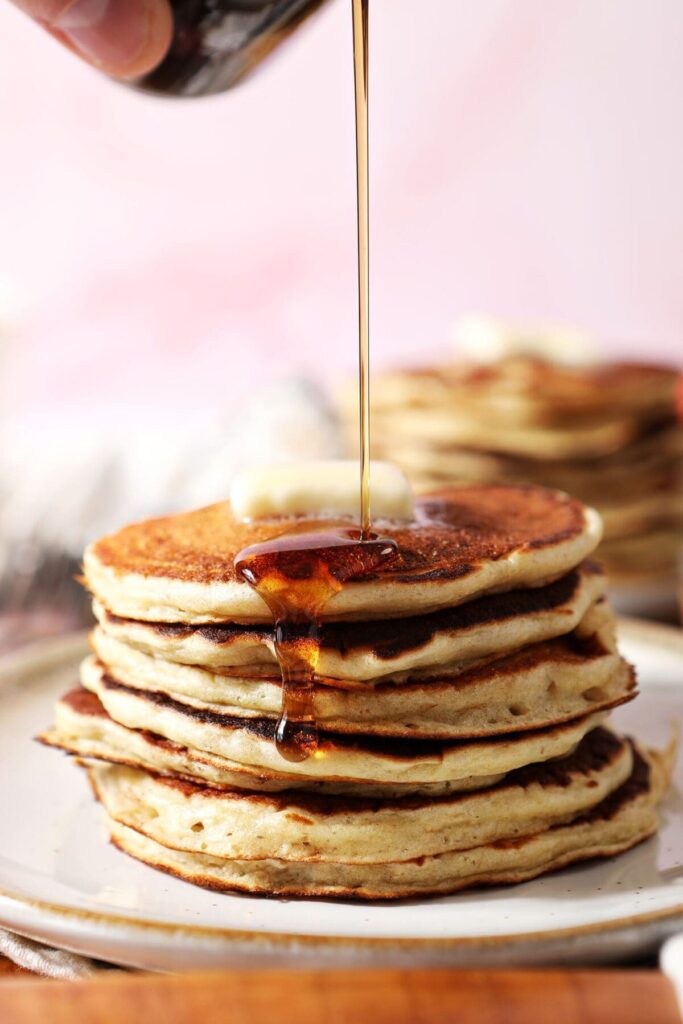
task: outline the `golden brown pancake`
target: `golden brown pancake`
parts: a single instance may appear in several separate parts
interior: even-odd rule
[[[487,843],[469,850],[449,851],[441,854],[379,864],[320,863],[315,861],[293,862],[274,858],[247,861],[186,852],[160,843],[107,817],[107,822],[114,844],[135,858],[192,883],[219,891],[241,891],[299,897],[312,896],[379,900],[451,893],[475,886],[519,883],[573,863],[619,854],[654,834],[658,825],[657,806],[667,786],[671,768],[672,750],[663,755],[634,748],[634,766],[630,778],[596,806],[565,824],[555,825],[532,835]]]
[[[640,364],[608,363],[597,366],[568,367],[519,354],[482,367],[462,362],[420,371],[398,371],[379,378],[372,387],[375,412],[374,455],[401,465],[418,491],[465,481],[526,481],[567,491],[598,510],[604,518],[604,542],[597,552],[617,590],[628,584],[630,612],[635,587],[675,575],[680,545],[664,538],[664,533],[683,535],[683,427],[677,414],[676,397],[679,375],[677,369]],[[641,540],[641,546],[618,543],[633,536]],[[644,592],[643,611],[651,604]]]
[[[508,482],[527,480],[548,488],[564,490],[593,505],[617,500],[620,495],[630,499],[660,490],[678,490],[681,485],[681,460],[683,456],[683,431],[677,424],[657,431],[609,457],[559,460],[544,462],[498,454],[494,451],[467,449],[461,446],[456,448],[439,445],[422,446],[412,443],[402,446],[393,438],[388,438],[386,446],[378,445],[378,453],[392,457],[414,480],[417,475],[427,481],[432,480],[432,488],[455,482],[489,481]]]
[[[86,660],[81,667],[81,683],[97,695],[112,718],[129,728],[153,731],[178,744],[214,754],[238,764],[269,773],[281,771],[320,780],[381,784],[449,782],[461,789],[480,788],[482,778],[502,774],[524,765],[566,755],[578,744],[585,734],[604,720],[604,712],[593,713],[547,728],[464,741],[407,739],[388,737],[338,734],[321,731],[319,745],[315,755],[302,762],[285,762],[274,745],[276,720],[263,717],[246,718],[196,707],[158,692],[135,689],[111,677],[93,660]]]
[[[592,455],[608,456],[639,437],[639,423],[634,419],[622,419],[604,422],[545,424],[540,428],[535,424],[519,426],[470,418],[457,403],[442,409],[404,409],[399,417],[392,413],[376,414],[374,422],[377,441],[381,444],[398,441],[408,445],[414,441],[420,444],[448,442],[465,448],[480,449],[514,457],[532,458],[546,462],[574,457],[583,458]]]
[[[174,742],[148,730],[127,728],[111,718],[95,694],[79,687],[65,694],[56,704],[56,725],[38,737],[41,742],[81,758],[92,759],[138,768],[219,789],[234,789],[264,792],[300,791],[377,799],[421,795],[438,796],[460,790],[461,786],[447,781],[434,783],[402,781],[398,778],[382,784],[369,782],[317,779],[305,776],[288,774],[284,760],[280,770],[275,771],[243,765],[215,754]],[[502,773],[478,779],[478,787],[486,787],[500,781]]]
[[[316,721],[321,729],[347,734],[442,739],[466,739],[541,728],[617,706],[635,696],[634,672],[616,650],[614,617],[603,600],[588,612],[576,631],[471,666],[437,672],[418,680],[411,676],[399,682],[385,683],[327,681],[314,687],[312,698]],[[92,638],[93,648],[108,675],[133,688],[163,693],[194,708],[242,717],[279,718],[282,704],[282,683],[279,675],[250,678],[221,674],[193,665],[184,665],[147,655],[96,630]]]
[[[434,673],[561,635],[574,629],[604,592],[606,581],[597,563],[587,562],[547,585],[489,595],[452,608],[419,616],[361,622],[325,622],[322,627],[317,676],[339,681],[392,679],[421,671]],[[271,675],[276,665],[272,626],[265,623],[250,624],[224,623],[193,625],[182,623],[147,623],[112,615],[95,602],[95,612],[105,636],[163,660],[212,668],[245,676]]]
[[[667,414],[675,403],[677,373],[670,368],[637,363],[611,363],[588,367],[573,368],[526,357],[513,357],[485,366],[462,363],[443,366],[439,368],[409,369],[381,374],[373,384],[373,406],[380,411],[408,406],[432,408],[436,405],[455,405],[477,417],[495,421],[544,424],[566,420],[583,420],[636,415],[642,419],[654,419]]]
[[[247,860],[274,858],[290,861],[360,864],[380,864],[478,847],[484,844],[534,834],[587,812],[625,782],[633,770],[633,755],[630,743],[601,727],[590,733],[566,759],[520,769],[485,791],[434,798],[413,798],[376,800],[289,794],[254,794],[216,790],[119,766],[94,765],[89,772],[96,794],[112,818],[162,844],[192,853]]]
[[[319,744],[305,761],[289,761],[274,742],[284,692],[275,668],[271,614],[251,587],[236,577],[234,559],[241,549],[301,525],[295,518],[247,524],[234,520],[228,504],[138,524],[93,544],[85,554],[85,571],[100,623],[91,637],[94,653],[81,666],[82,686],[58,702],[55,727],[40,739],[87,761],[116,846],[147,863],[209,888],[273,894],[387,899],[452,892],[471,885],[519,881],[578,860],[620,852],[654,832],[669,760],[640,752],[601,727],[609,710],[635,695],[634,673],[616,649],[614,617],[603,597],[604,575],[586,559],[601,538],[598,514],[562,493],[524,485],[447,488],[420,499],[412,523],[378,522],[374,527],[397,542],[399,556],[386,570],[347,582],[333,598],[322,626],[322,656],[312,695]],[[311,523],[318,530],[339,522]]]
[[[398,543],[399,555],[384,572],[349,581],[329,602],[325,617],[360,619],[405,616],[452,606],[489,592],[539,584],[568,571],[589,555],[599,541],[601,529],[596,513],[563,494],[524,485],[505,487],[495,485],[445,489],[418,500],[414,522],[404,526],[379,521],[374,528]],[[241,549],[286,531],[289,520],[250,523],[237,522],[227,502],[185,514],[137,523],[91,545],[85,553],[84,566],[88,587],[109,611],[121,617],[164,622],[271,621],[272,615],[254,589],[237,578],[233,559]],[[327,520],[316,525],[321,528],[336,525]]]
[[[627,576],[631,573],[646,571],[655,572],[659,578],[665,577],[668,569],[672,574],[680,559],[683,543],[683,530],[680,525],[675,528],[671,528],[654,531],[650,534],[611,540],[604,545],[605,558],[609,561],[611,568],[611,578],[621,573]]]

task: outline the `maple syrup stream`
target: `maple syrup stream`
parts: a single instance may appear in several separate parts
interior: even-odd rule
[[[275,732],[276,747],[283,758],[296,763],[312,756],[322,756],[314,707],[315,681],[320,652],[322,620],[328,602],[348,580],[370,574],[394,557],[398,548],[392,540],[372,534],[370,517],[369,344],[369,177],[368,122],[368,0],[352,0],[356,118],[359,324],[360,518],[360,529],[341,527],[326,530],[304,522],[283,534],[239,552],[234,563],[238,575],[252,585],[271,610],[274,620],[274,643],[282,677],[282,706]]]
[[[370,447],[369,358],[369,134],[368,111],[368,71],[369,63],[368,12],[369,0],[352,0],[356,139],[358,270],[359,328],[359,425],[361,533],[364,537],[370,534],[370,500],[369,491]]]

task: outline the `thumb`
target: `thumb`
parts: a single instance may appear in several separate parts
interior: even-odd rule
[[[173,30],[173,17],[168,0],[13,0],[16,4],[64,44],[91,64],[114,77],[130,79],[140,76],[158,65],[168,50]]]

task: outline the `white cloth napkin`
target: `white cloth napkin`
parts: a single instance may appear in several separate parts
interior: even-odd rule
[[[91,976],[99,969],[95,962],[85,957],[65,951],[52,948],[34,941],[0,929],[0,953],[18,965],[34,973],[60,979],[76,979]]]
[[[145,422],[122,417],[116,422],[86,423],[78,416],[34,418],[26,422],[4,421],[0,415],[0,575],[2,577],[4,549],[16,560],[17,554],[37,548],[67,552],[78,559],[87,541],[137,519],[184,510],[226,499],[234,472],[250,463],[340,457],[344,448],[337,421],[322,391],[304,378],[288,378],[260,388],[257,400],[246,400],[223,410],[211,410],[203,418],[152,417]]]

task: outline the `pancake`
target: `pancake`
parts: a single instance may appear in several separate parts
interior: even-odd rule
[[[421,409],[406,407],[398,414],[377,412],[373,420],[373,428],[379,444],[386,438],[393,443],[409,443],[414,439],[417,443],[444,442],[468,448],[491,450],[515,457],[548,461],[572,457],[610,455],[638,437],[640,431],[637,419],[630,417],[604,422],[589,422],[575,421],[570,424],[545,424],[541,430],[535,424],[518,426],[508,420],[504,424],[492,422],[487,418],[473,418],[462,411],[455,402],[446,407]]]
[[[620,571],[627,575],[643,571],[665,576],[668,568],[673,571],[676,566],[683,547],[683,532],[680,528],[657,531],[647,535],[622,538],[605,543],[603,550],[605,558],[610,567],[610,580]]]
[[[374,436],[377,453],[397,462],[412,476],[417,473],[441,482],[441,486],[454,481],[533,481],[539,485],[568,491],[573,494],[592,495],[591,488],[597,488],[597,493],[608,497],[614,493],[614,488],[632,488],[635,479],[653,474],[680,475],[680,466],[683,455],[683,429],[675,421],[647,431],[641,438],[609,456],[577,458],[573,457],[540,462],[531,457],[524,459],[498,453],[495,448],[487,450],[438,443],[419,444],[400,441],[391,435],[383,442]],[[600,475],[595,473],[596,463],[600,469]]]
[[[409,783],[397,781],[383,784],[318,780],[286,773],[286,762],[281,762],[282,770],[272,772],[239,764],[214,754],[177,744],[147,730],[128,729],[110,717],[96,695],[80,687],[66,693],[56,704],[56,726],[38,736],[40,742],[81,758],[92,759],[139,768],[218,789],[244,789],[260,792],[277,792],[302,789],[307,792],[377,798],[423,795],[437,796],[465,788],[462,784],[456,786],[448,782],[432,783]],[[472,780],[472,788],[483,788],[497,783],[503,777],[501,773]]]
[[[597,712],[547,729],[461,742],[407,740],[382,737],[361,737],[322,732],[316,754],[301,763],[286,762],[287,774],[331,781],[356,781],[384,784],[449,782],[456,788],[473,788],[482,777],[506,773],[524,765],[564,756],[573,750],[587,732],[601,723],[605,715]],[[97,694],[111,718],[128,728],[152,731],[178,744],[215,754],[239,764],[276,773],[282,769],[283,761],[274,745],[275,720],[266,718],[246,718],[199,709],[160,693],[132,688],[109,676],[94,659],[85,659],[80,672],[83,687]]]
[[[647,613],[649,617],[664,621],[674,622],[680,616],[680,606],[679,597],[680,581],[674,573],[663,572],[654,574],[647,570],[640,573],[613,573],[610,590],[612,603],[618,610],[620,615],[629,616]]]
[[[374,382],[373,405],[375,410],[374,455],[400,464],[419,493],[455,483],[521,481],[567,491],[598,511],[603,518],[604,541],[597,551],[612,582],[631,591],[676,573],[683,527],[683,427],[677,414],[678,370],[670,368],[618,363],[570,368],[518,353],[481,367],[465,362],[418,371],[395,372]],[[655,614],[644,592],[641,613]]]
[[[112,819],[170,848],[222,858],[254,861],[271,858],[288,861],[358,864],[381,864],[468,849],[507,839],[535,834],[587,812],[625,782],[634,766],[631,745],[608,730],[599,727],[586,736],[573,754],[563,760],[520,769],[492,788],[471,794],[444,797],[380,801],[290,794],[268,795],[218,791],[119,766],[94,766],[88,771],[95,793]]]
[[[637,415],[639,419],[655,419],[668,413],[676,401],[677,373],[669,368],[642,364],[618,363],[572,368],[517,354],[486,366],[461,362],[434,368],[409,369],[381,374],[373,381],[373,408],[380,412],[391,411],[408,406],[430,408],[446,405],[455,405],[475,418],[493,422],[544,425],[579,417],[583,420],[604,419],[606,412],[614,418]],[[355,412],[356,394],[348,391],[350,412]]]
[[[366,622],[324,623],[322,630],[318,674],[323,678],[345,681],[391,679],[405,673],[462,665],[560,635],[574,629],[605,589],[605,579],[596,564],[587,562],[551,584],[483,597],[443,611],[395,620],[373,620]],[[234,669],[236,675],[272,675],[276,663],[271,625],[260,624],[248,626],[228,623],[194,626],[181,623],[146,623],[114,616],[95,601],[94,609],[104,635],[160,659],[215,669]]]
[[[106,817],[114,845],[135,858],[192,883],[220,891],[238,891],[285,896],[312,896],[379,900],[450,893],[474,886],[518,883],[577,862],[619,854],[654,834],[658,826],[657,804],[667,786],[672,754],[663,756],[634,749],[634,767],[625,783],[586,813],[565,824],[554,826],[533,835],[489,843],[471,849],[378,864],[357,864],[287,861],[278,859],[252,860],[229,859],[174,850]]]
[[[404,526],[378,521],[374,528],[399,543],[399,556],[384,573],[349,581],[329,602],[325,616],[331,619],[361,619],[416,615],[456,605],[487,593],[542,584],[572,569],[592,552],[601,536],[599,515],[563,494],[521,485],[512,487],[485,486],[445,489],[417,501],[415,521]],[[233,519],[228,503],[223,503],[193,512],[132,525],[91,545],[84,555],[85,582],[99,601],[114,615],[146,621],[195,623],[228,621],[267,622],[272,618],[264,602],[248,584],[238,581],[233,564],[235,555],[244,547],[286,531],[288,520],[244,524]]]
[[[635,696],[634,671],[616,652],[614,617],[604,601],[589,610],[576,631],[450,675],[445,670],[425,681],[394,684],[356,683],[344,690],[327,684],[314,687],[313,706],[317,724],[324,730],[343,733],[405,737],[461,739],[536,729],[611,708]],[[183,665],[147,655],[96,630],[92,638],[92,647],[109,675],[130,687],[162,693],[200,710],[237,716],[279,718],[282,704],[281,677],[251,679],[222,675],[191,665]]]
[[[375,529],[396,541],[400,554],[387,570],[346,582],[332,599],[321,627],[322,647],[310,708],[319,728],[317,749],[304,761],[288,761],[274,743],[283,699],[270,612],[250,586],[237,579],[233,564],[240,549],[291,530],[298,518],[237,523],[227,504],[134,525],[89,546],[84,566],[98,621],[79,675],[82,683],[57,704],[55,726],[38,738],[84,762],[116,846],[145,863],[209,888],[279,895],[387,899],[452,892],[475,885],[520,881],[576,861],[619,853],[657,830],[657,809],[673,756],[644,752],[602,726],[610,710],[635,696],[635,674],[617,651],[614,616],[604,598],[605,576],[588,558],[601,536],[599,515],[561,492],[524,485],[448,488],[421,498],[412,523],[376,522]],[[660,513],[659,495],[633,498],[632,516]],[[618,423],[595,417],[588,431],[602,438]],[[550,431],[555,438],[575,432],[568,421]],[[329,520],[310,528],[340,525]]]
[[[646,494],[639,499],[603,506],[601,512],[604,528],[604,542],[672,530],[679,532],[679,536],[683,539],[683,491],[670,490]]]

